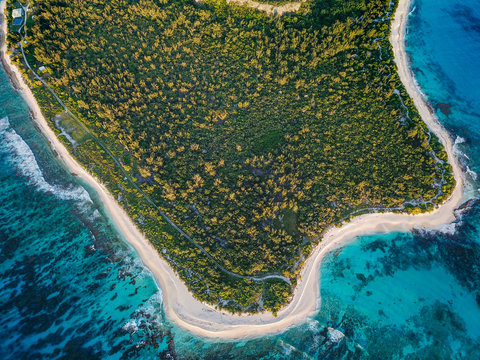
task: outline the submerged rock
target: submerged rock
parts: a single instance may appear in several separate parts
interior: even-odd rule
[[[328,328],[328,335],[331,342],[336,343],[340,342],[345,336],[345,334],[338,330],[333,328]]]

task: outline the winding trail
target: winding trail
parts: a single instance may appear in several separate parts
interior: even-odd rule
[[[45,80],[34,71],[30,65],[25,55],[23,45],[24,38],[19,29],[19,33],[22,39],[18,44],[22,54],[24,64],[33,75],[39,81],[45,86],[68,115],[74,119],[81,128],[93,138],[102,149],[106,152],[119,168],[123,175],[129,182],[147,201],[151,205],[157,210],[164,220],[168,222],[174,229],[188,240],[213,262],[221,271],[233,277],[243,279],[249,279],[253,281],[260,282],[270,279],[280,279],[291,285],[290,279],[282,275],[274,274],[270,274],[262,276],[257,276],[243,275],[230,271],[223,267],[220,263],[189,235],[175,223],[171,220],[169,216],[165,214],[133,180],[128,172],[126,172],[118,160],[102,141],[89,130],[68,108],[52,88],[48,84]],[[20,3],[24,11],[25,17],[24,24],[25,34],[26,32],[26,21],[29,4],[25,6]]]

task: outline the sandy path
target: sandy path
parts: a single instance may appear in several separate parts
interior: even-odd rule
[[[258,2],[253,0],[225,0],[229,4],[237,4],[237,5],[249,7],[257,9],[257,10],[266,12],[269,15],[276,15],[280,16],[286,13],[293,13],[299,11],[302,4],[305,0],[294,1],[276,5],[272,4]],[[194,0],[198,3],[202,3],[203,0]]]
[[[290,2],[283,4],[275,5],[264,3],[260,3],[256,1],[252,0],[227,0],[227,3],[237,3],[235,4],[251,7],[261,11],[265,12],[269,15],[282,15],[286,13],[292,13],[297,12],[300,8],[304,0],[296,2]]]
[[[70,170],[98,192],[105,207],[124,238],[134,246],[146,266],[151,270],[163,292],[164,309],[167,317],[178,325],[198,335],[226,339],[261,336],[266,334],[280,332],[290,326],[304,322],[307,317],[313,315],[320,305],[319,278],[319,266],[324,255],[350,241],[356,236],[381,232],[406,231],[416,228],[425,228],[436,229],[455,220],[453,212],[463,200],[463,182],[461,170],[453,154],[452,141],[449,135],[430,112],[421,94],[416,88],[414,79],[408,65],[404,47],[405,23],[408,12],[409,0],[400,0],[392,27],[391,40],[400,77],[426,124],[440,139],[446,148],[449,159],[453,167],[457,185],[450,199],[432,213],[417,215],[385,214],[369,214],[360,216],[339,228],[332,228],[326,234],[307,261],[303,269],[291,303],[279,312],[277,318],[268,313],[251,315],[233,315],[219,311],[194,299],[187,289],[185,285],[152,246],[102,184],[88,173],[74,160],[49,127],[38,106],[31,91],[24,82],[17,68],[11,64],[9,57],[5,55],[5,44],[1,49],[4,66],[12,81],[32,110],[35,120],[59,157]],[[3,22],[2,31],[4,35],[7,27]],[[5,4],[4,0],[0,8],[2,14]]]

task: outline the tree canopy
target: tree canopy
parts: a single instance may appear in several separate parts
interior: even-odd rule
[[[256,10],[208,0],[200,4],[186,0],[36,0],[26,53],[33,64],[46,66],[45,78],[94,136],[82,135],[73,153],[105,182],[163,256],[170,262],[197,298],[233,311],[277,310],[289,300],[302,264],[326,228],[358,214],[374,210],[428,211],[449,196],[454,182],[445,152],[435,136],[428,131],[399,80],[388,38],[394,3],[386,0],[322,0],[307,2],[299,13],[271,17]],[[58,112],[53,100],[37,86],[36,90],[45,111],[52,116]],[[106,145],[122,167],[117,170],[99,143]],[[164,213],[178,229],[159,214]]]

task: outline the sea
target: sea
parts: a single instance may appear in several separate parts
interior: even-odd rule
[[[475,199],[479,196],[480,152],[480,7],[477,0],[414,0],[409,17],[407,49],[418,84],[441,121],[455,139],[455,149],[466,172],[468,206],[458,212],[458,220],[439,231],[419,231],[358,237],[347,245],[328,254],[321,263],[321,303],[314,316],[282,333],[248,340],[226,341],[204,339],[179,328],[165,317],[162,305],[162,292],[132,247],[124,241],[105,211],[94,191],[70,174],[52,151],[30,118],[26,104],[10,84],[4,72],[0,72],[0,359],[480,359],[480,203]]]

